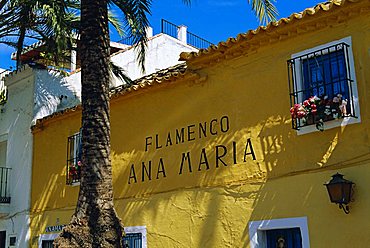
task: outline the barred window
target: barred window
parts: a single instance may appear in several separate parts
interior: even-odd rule
[[[81,157],[82,153],[81,142],[81,131],[69,137],[68,136],[67,149],[67,170],[66,183],[69,185],[80,182],[81,172]]]
[[[351,50],[350,45],[345,42],[337,42],[337,43],[309,51],[306,53],[301,53],[287,61],[289,82],[292,124],[292,128],[298,130],[306,126],[315,125],[321,132],[324,128],[324,123],[335,120],[339,121],[351,117],[357,117],[358,103],[356,98],[357,94],[357,90],[353,70],[351,63],[352,57],[350,56]]]
[[[51,248],[55,247],[53,245],[54,240],[42,240],[42,244],[41,247],[44,248]]]
[[[126,233],[125,237],[124,238],[124,242],[125,248],[142,248],[142,233]]]

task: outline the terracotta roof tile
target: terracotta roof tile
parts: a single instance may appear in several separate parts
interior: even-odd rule
[[[180,54],[180,60],[185,61],[192,61],[198,58],[209,56],[228,48],[245,40],[250,39],[255,36],[259,35],[260,33],[270,31],[274,29],[290,23],[304,19],[307,16],[312,16],[318,13],[323,11],[328,12],[336,7],[340,7],[347,4],[348,2],[351,3],[362,1],[360,0],[332,0],[332,1],[321,3],[311,8],[308,8],[303,11],[299,13],[292,13],[289,17],[281,19],[275,22],[271,22],[266,26],[261,26],[254,30],[250,30],[245,33],[238,34],[236,38],[229,38],[224,42],[220,42],[216,45],[212,45],[206,49],[201,49],[197,52],[184,52]]]
[[[238,34],[236,38],[229,38],[224,42],[219,42],[218,45],[212,45],[206,49],[201,49],[197,52],[181,53],[180,60],[189,62],[198,58],[205,57],[215,54],[217,52],[221,52],[228,49],[234,45],[258,35],[263,32],[267,32],[287,24],[304,19],[307,16],[312,16],[322,11],[329,11],[336,7],[342,6],[346,4],[346,2],[357,2],[362,0],[335,0],[319,4],[318,4],[312,8],[308,8],[299,13],[294,13],[287,18],[283,18],[276,22],[272,22],[265,26],[261,26],[254,30],[251,30],[246,33]],[[173,79],[183,77],[186,75],[194,75],[194,73],[190,72],[187,64],[182,63],[143,77],[134,81],[132,86],[120,86],[110,90],[111,97],[116,97],[140,90],[156,84],[160,84],[166,82],[171,82]],[[32,128],[33,130],[39,126],[47,120],[81,109],[81,106],[79,105],[53,114],[38,120]]]
[[[187,67],[185,63],[180,63],[180,64],[164,69],[152,74],[143,77],[133,81],[131,86],[124,85],[113,88],[110,90],[110,94],[111,98],[116,97],[140,90],[156,84],[159,84],[167,82],[172,82],[174,78],[179,78],[184,77],[187,71]],[[30,129],[34,130],[42,125],[46,121],[68,113],[74,112],[81,109],[81,104],[73,107],[62,110],[45,117],[37,120],[35,124]]]

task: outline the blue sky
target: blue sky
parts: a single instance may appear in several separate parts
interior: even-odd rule
[[[178,25],[182,24],[187,26],[189,31],[213,43],[217,43],[225,40],[230,37],[235,37],[239,34],[258,27],[259,23],[248,4],[248,0],[193,0],[190,6],[184,5],[181,0],[153,0],[152,9],[152,14],[149,19],[155,35],[160,32],[160,22],[162,18]],[[277,0],[276,4],[279,12],[279,18],[286,17],[295,12],[299,12],[308,7],[311,7],[322,1],[318,0]],[[16,64],[10,59],[10,55],[15,49],[4,46],[0,46],[0,68],[8,68]],[[111,34],[111,41],[117,41],[121,39],[115,34]]]

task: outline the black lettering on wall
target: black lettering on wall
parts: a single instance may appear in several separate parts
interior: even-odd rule
[[[209,170],[209,165],[207,157],[205,148],[203,148],[201,152],[199,165],[198,170],[199,171],[201,171],[201,168],[203,164],[206,166],[206,170]]]
[[[232,142],[233,146],[233,159],[234,165],[237,164],[237,151],[236,142],[234,141]]]
[[[244,162],[246,162],[246,158],[248,155],[252,155],[253,160],[256,160],[256,158],[253,148],[252,143],[250,138],[249,137],[246,143],[244,154]],[[250,152],[248,152],[248,147],[250,148]]]
[[[146,181],[145,180],[145,175],[147,176],[149,181],[151,180],[151,161],[149,161],[148,165],[148,169],[146,166],[144,162],[142,162],[142,182]]]
[[[180,133],[178,129],[176,129],[176,144],[183,143],[184,143],[185,129],[183,128],[181,128]]]
[[[185,156],[185,153],[182,153],[182,158],[180,168],[179,174],[182,174],[183,166],[185,161],[187,160],[188,162],[189,171],[191,174],[192,170],[190,156],[190,152],[187,152]]]
[[[228,116],[223,116],[222,118],[221,116],[220,122],[220,126],[221,132],[225,133],[229,131],[230,126],[229,125],[229,120]]]
[[[204,122],[204,126],[202,123],[199,123],[199,138],[202,138],[202,133],[203,135],[203,137],[207,137],[207,122]]]
[[[159,145],[159,137],[157,136],[159,136],[157,133],[155,139],[156,143],[155,141],[156,145],[156,149],[158,149],[162,148],[162,145]]]
[[[217,145],[216,148],[216,168],[220,167],[219,166],[219,162],[221,162],[224,166],[228,166],[227,165],[221,158],[223,158],[227,153],[227,148],[223,145]],[[221,155],[219,152],[219,148],[222,148],[223,152]]]
[[[217,119],[212,119],[210,123],[210,133],[213,135],[217,135],[217,131],[215,131],[215,126],[217,123]]]
[[[131,184],[131,179],[134,179],[134,183],[137,183],[137,180],[135,172],[134,164],[132,164],[130,169],[130,173],[129,177],[128,184]]]
[[[157,174],[156,179],[159,179],[159,174],[162,173],[164,178],[165,177],[166,177],[165,169],[164,165],[163,160],[164,159],[160,158],[158,166]]]
[[[168,132],[168,134],[166,142],[166,147],[169,146],[173,145],[172,144],[172,141],[170,132]]]
[[[193,124],[191,125],[189,125],[188,128],[188,141],[192,141],[195,140],[194,133],[195,133],[194,129],[195,125]]]
[[[146,140],[145,151],[148,151],[148,146],[153,144],[152,143],[151,140],[152,142],[152,138],[153,137],[149,136],[145,138]]]

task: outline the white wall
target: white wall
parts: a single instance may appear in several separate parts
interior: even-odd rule
[[[17,235],[18,247],[26,247],[29,237],[29,217],[30,195],[32,152],[32,135],[30,130],[33,114],[33,86],[34,78],[32,69],[28,68],[6,79],[5,84],[8,88],[8,102],[1,108],[0,117],[0,139],[7,140],[7,144],[6,167],[11,168],[10,179],[9,183],[11,200],[10,204],[0,204],[0,230],[6,230],[7,234],[7,245],[9,241],[9,235],[13,234]]]
[[[35,120],[44,117],[62,109],[76,105],[79,101],[75,94],[75,89],[65,81],[59,73],[55,71],[43,70],[27,67],[10,76],[5,78],[5,84],[8,88],[8,99],[5,105],[0,108],[0,142],[6,140],[7,142],[6,167],[11,168],[11,172],[9,184],[10,194],[11,200],[10,204],[0,204],[0,231],[6,230],[7,236],[7,245],[11,236],[17,236],[17,247],[28,247],[29,239],[29,233],[30,193],[32,169],[33,137],[31,131],[31,127]]]
[[[136,79],[141,77],[145,75],[151,74],[159,70],[164,69],[179,63],[179,56],[181,52],[187,52],[196,51],[198,50],[178,40],[165,34],[158,34],[150,39],[148,43],[145,64],[145,71],[144,75],[141,71],[141,69],[136,61],[136,53],[134,49],[130,49],[126,51],[119,53],[112,57],[112,61],[123,68],[128,74],[131,79]],[[114,84],[116,86],[120,85],[121,83],[116,81]]]
[[[131,47],[126,49],[112,56],[112,61],[117,65],[121,67],[126,71],[128,76],[133,80],[137,79],[143,76],[151,74],[159,70],[181,63],[179,60],[179,56],[181,52],[186,52],[197,51],[197,49],[182,42],[170,36],[161,33],[150,38],[147,44],[147,48],[145,66],[145,73],[142,73],[140,68],[136,60],[136,51]],[[75,87],[75,88],[80,99],[81,93],[81,72],[79,71],[66,78],[69,83]],[[113,78],[111,87],[115,87],[123,84],[122,80],[115,78]]]
[[[51,70],[34,70],[35,74],[35,85],[34,112],[33,123],[38,119],[42,118],[60,110],[77,105],[80,102],[76,95],[76,89],[65,80],[64,76],[59,73],[59,72]]]
[[[10,236],[17,236],[17,247],[28,247],[29,239],[29,225],[31,174],[32,170],[33,137],[30,129],[36,120],[61,110],[78,104],[81,94],[81,75],[80,71],[65,78],[57,72],[27,67],[5,78],[5,84],[8,88],[8,100],[6,104],[0,107],[0,141],[7,140],[6,167],[11,168],[10,187],[11,204],[0,204],[0,231],[7,230],[7,247]],[[128,76],[134,80],[143,76],[179,63],[178,59],[181,52],[197,51],[192,47],[187,45],[176,39],[164,34],[159,34],[149,39],[145,63],[146,73],[142,73],[136,61],[136,54],[131,47],[113,56],[112,60],[127,71]],[[122,85],[122,81],[115,79],[112,86]]]

